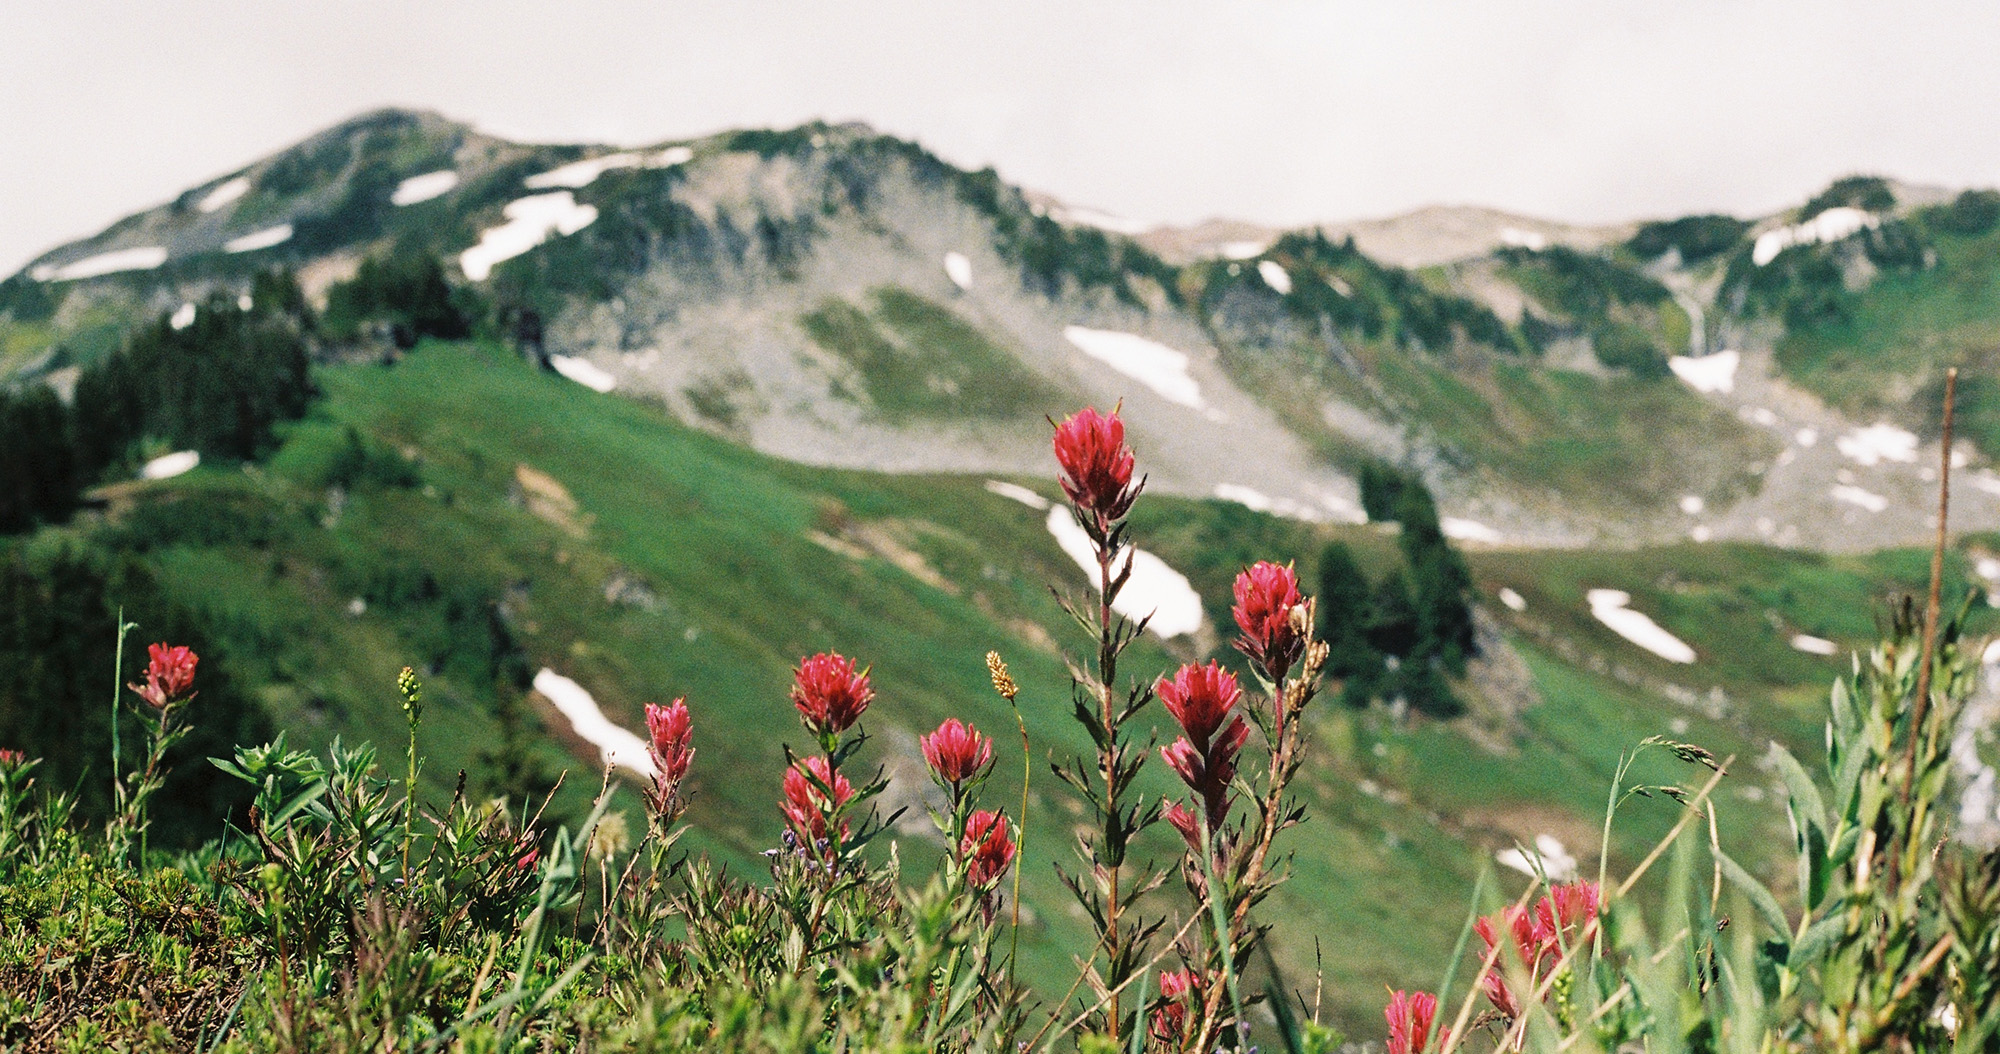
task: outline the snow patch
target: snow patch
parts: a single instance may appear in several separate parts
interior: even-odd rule
[[[1837,438],[1835,444],[1840,453],[1862,466],[1874,466],[1886,460],[1913,464],[1917,459],[1918,438],[1914,433],[1886,423],[1878,423]]]
[[[1696,391],[1707,394],[1733,392],[1735,374],[1742,358],[1737,350],[1725,350],[1698,358],[1678,356],[1669,359],[1669,366],[1673,373]]]
[[[1578,873],[1578,862],[1561,841],[1548,834],[1536,836],[1533,851],[1517,847],[1500,850],[1494,858],[1502,865],[1531,876],[1543,876],[1552,882],[1563,882],[1575,879]]]
[[[243,253],[272,247],[288,241],[294,233],[293,224],[286,223],[254,232],[226,242],[224,248],[227,253]]]
[[[1092,208],[1063,206],[1056,208],[1051,215],[1059,221],[1074,226],[1086,226],[1129,236],[1136,236],[1153,230],[1156,225],[1143,221],[1134,220]]]
[[[1799,429],[1795,435],[1795,439],[1799,446],[1809,448],[1816,444],[1818,437],[1818,430],[1808,427]]]
[[[961,290],[969,290],[972,282],[972,270],[970,260],[964,255],[955,251],[950,251],[943,256],[943,268],[950,281]]]
[[[616,379],[610,374],[583,358],[559,355],[552,355],[549,362],[555,371],[566,378],[602,393],[608,393],[616,387]]]
[[[190,450],[171,453],[148,461],[141,469],[140,478],[148,480],[160,480],[176,477],[192,470],[200,464],[199,452]]]
[[[1139,381],[1167,400],[1198,410],[1205,408],[1198,383],[1186,374],[1190,360],[1186,353],[1137,335],[1125,332],[1093,329],[1072,325],[1063,329],[1063,335],[1078,349],[1125,375]]]
[[[1243,261],[1255,258],[1267,250],[1273,242],[1267,240],[1228,241],[1220,247],[1220,253],[1224,259],[1235,261]]]
[[[1612,589],[1591,589],[1585,595],[1593,616],[1624,639],[1668,661],[1685,664],[1695,662],[1696,654],[1693,648],[1657,624],[1648,616],[1627,607],[1631,599],[1626,591]]]
[[[1527,603],[1523,596],[1510,587],[1503,587],[1498,591],[1497,596],[1501,603],[1512,611],[1519,612],[1526,611]]]
[[[1462,518],[1444,517],[1440,519],[1440,529],[1445,536],[1456,540],[1495,544],[1503,543],[1506,537],[1497,530],[1477,521]]]
[[[197,313],[196,305],[190,302],[185,302],[169,317],[169,326],[176,331],[184,329],[194,321]]]
[[[1705,507],[1704,499],[1697,495],[1683,495],[1679,501],[1679,507],[1684,514],[1691,515],[1697,515],[1703,512]]]
[[[988,492],[1017,502],[1037,511],[1048,510],[1051,506],[1050,501],[1031,489],[1005,481],[989,480],[983,485]]]
[[[1317,509],[1309,505],[1288,499],[1271,497],[1253,488],[1233,483],[1219,483],[1214,487],[1213,494],[1217,499],[1236,503],[1256,511],[1298,520],[1317,522],[1325,518]]]
[[[402,180],[391,194],[391,203],[398,207],[411,205],[434,199],[455,189],[460,181],[459,175],[454,171],[446,169],[422,174]]]
[[[1534,251],[1539,251],[1547,247],[1548,239],[1540,233],[1508,226],[1501,229],[1499,236],[1502,243],[1507,246],[1524,248]]]
[[[487,278],[495,265],[524,253],[547,240],[551,234],[570,235],[587,227],[597,218],[598,210],[592,205],[577,203],[569,190],[519,198],[503,208],[503,215],[509,222],[483,232],[479,243],[460,254],[460,265],[467,277],[477,282]]]
[[[1854,505],[1873,513],[1880,513],[1888,508],[1889,502],[1887,498],[1856,486],[1843,484],[1831,488],[1830,495],[1834,499]]]
[[[649,779],[657,774],[647,743],[634,733],[615,724],[606,717],[592,695],[575,681],[544,667],[534,676],[533,687],[547,698],[570,723],[576,734],[599,749],[603,764],[623,767]]]
[[[578,161],[526,178],[523,184],[530,189],[545,190],[559,188],[581,189],[593,182],[607,170],[641,167],[646,159],[637,152],[621,152]]]
[[[1775,259],[1782,251],[1793,246],[1838,241],[1865,229],[1879,226],[1879,219],[1865,210],[1847,206],[1829,209],[1799,225],[1775,229],[1759,235],[1753,246],[1753,263],[1761,267]]]
[[[1260,276],[1268,287],[1282,296],[1290,293],[1292,289],[1292,280],[1284,267],[1274,261],[1266,260],[1258,263],[1257,268]]]
[[[683,145],[665,148],[648,160],[647,167],[662,168],[670,168],[688,162],[694,158],[694,151],[688,147]]]
[[[31,277],[38,281],[64,281],[81,279],[128,271],[153,269],[164,263],[169,255],[164,247],[138,247],[97,254],[68,264],[57,266],[43,265],[31,271]]]
[[[1823,638],[1804,634],[1797,634],[1791,638],[1790,645],[1798,651],[1810,654],[1825,656],[1835,655],[1839,650],[1837,642]]]
[[[1131,574],[1112,606],[1115,611],[1129,618],[1153,617],[1146,628],[1163,639],[1196,632],[1203,623],[1203,604],[1187,578],[1152,554],[1130,545],[1124,558]],[[1096,588],[1098,571],[1096,557],[1088,536],[1065,507],[1051,508],[1046,527],[1065,553],[1084,569]],[[1121,570],[1113,568],[1114,578]]]
[[[205,214],[215,212],[244,196],[252,187],[247,177],[239,176],[228,180],[218,186],[203,197],[196,207],[198,211]]]

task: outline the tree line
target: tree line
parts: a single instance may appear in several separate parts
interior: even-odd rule
[[[1319,635],[1330,647],[1327,672],[1344,680],[1343,700],[1353,706],[1400,698],[1416,710],[1438,717],[1454,717],[1465,709],[1451,687],[1450,679],[1464,677],[1469,659],[1477,653],[1471,610],[1473,586],[1468,564],[1443,534],[1434,498],[1417,475],[1372,462],[1360,474],[1362,505],[1370,521],[1398,523],[1404,565],[1371,584],[1345,543],[1331,542],[1320,556]]]

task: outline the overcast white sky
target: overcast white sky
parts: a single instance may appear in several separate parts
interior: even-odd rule
[[[1597,221],[1714,210],[1756,213],[1792,204],[1834,176],[1858,170],[1955,185],[2000,183],[2000,8],[1990,0],[1481,0],[1201,0],[1013,0],[978,4],[945,0],[524,3],[517,0],[177,0],[12,2],[0,30],[0,274],[59,242],[83,235],[362,110],[392,104],[433,108],[507,136],[557,141],[647,142],[730,127],[857,119],[918,139],[960,165],[995,164],[1008,179],[1135,219],[1182,222],[1220,215],[1284,224],[1389,214],[1428,203],[1482,203],[1559,219]]]

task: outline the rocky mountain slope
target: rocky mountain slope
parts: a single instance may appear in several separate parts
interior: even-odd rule
[[[1926,530],[1925,386],[1938,371],[1933,354],[1884,386],[1825,381],[1829,326],[1914,281],[1969,289],[2000,274],[2000,256],[1931,243],[1987,235],[1932,232],[1953,204],[1942,192],[1884,185],[1870,201],[1831,199],[1752,224],[1704,217],[1640,227],[1586,228],[1461,207],[1287,234],[1235,223],[1149,232],[1021,190],[857,125],[737,132],[632,150],[508,143],[433,115],[389,110],[353,120],[46,255],[0,285],[0,375],[63,384],[66,369],[101,352],[127,322],[245,284],[259,268],[290,266],[317,292],[373,254],[436,253],[524,330],[555,367],[589,385],[663,403],[678,417],[790,460],[884,471],[1021,472],[1039,459],[1047,412],[1122,401],[1136,436],[1154,451],[1154,487],[1313,518],[1358,519],[1354,475],[1373,459],[1419,470],[1439,492],[1454,534],[1487,544],[1630,544],[1692,537],[1854,550],[1921,539]],[[2000,527],[2000,486],[1976,444],[1958,522]],[[1972,333],[2000,312],[1974,292]]]

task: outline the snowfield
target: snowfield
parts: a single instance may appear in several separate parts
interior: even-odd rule
[[[1500,240],[1505,246],[1524,248],[1534,252],[1547,248],[1548,239],[1542,234],[1509,226],[1503,227],[1499,233]]]
[[[1185,577],[1156,556],[1131,545],[1126,552],[1131,575],[1112,606],[1115,612],[1133,619],[1153,616],[1146,629],[1164,639],[1196,632],[1203,624],[1202,600]],[[1096,559],[1089,538],[1066,507],[1056,507],[1049,510],[1047,528],[1062,549],[1085,571],[1094,589],[1099,585]],[[1114,577],[1120,569],[1113,567]]]
[[[1017,502],[1037,511],[1044,511],[1050,508],[1051,504],[1048,499],[1028,488],[1004,481],[989,480],[983,485],[988,492]]]
[[[1857,506],[1873,513],[1880,513],[1888,508],[1889,502],[1887,498],[1856,486],[1843,484],[1833,487],[1829,493],[1836,500]]]
[[[1198,410],[1206,407],[1198,385],[1187,373],[1190,358],[1186,353],[1137,335],[1119,331],[1100,330],[1072,325],[1062,331],[1066,339],[1085,354],[1142,383],[1166,400]]]
[[[434,199],[456,188],[461,178],[453,170],[441,170],[410,177],[401,181],[391,195],[391,203],[398,207],[411,205]]]
[[[1257,264],[1258,273],[1267,286],[1282,296],[1290,293],[1292,289],[1292,282],[1288,273],[1281,264],[1265,259]]]
[[[570,723],[576,734],[599,749],[604,764],[623,767],[649,779],[658,774],[646,742],[633,733],[611,722],[601,710],[590,693],[573,680],[544,667],[534,676],[533,687],[547,698]]]
[[[564,377],[601,393],[608,393],[616,387],[616,380],[612,375],[584,359],[579,357],[552,355],[550,359],[551,368]]]
[[[239,176],[223,182],[203,197],[196,207],[198,211],[205,214],[215,212],[244,196],[252,187],[247,177]]]
[[[969,259],[959,252],[951,251],[943,256],[943,268],[950,281],[961,290],[969,290],[972,283],[972,268]]]
[[[1243,261],[1255,258],[1267,250],[1273,242],[1267,240],[1253,240],[1249,241],[1236,241],[1224,243],[1219,249],[1224,260]]]
[[[234,254],[270,248],[288,241],[294,233],[293,224],[286,223],[254,232],[229,241],[223,246],[226,252]]]
[[[1129,236],[1136,236],[1154,229],[1154,224],[1123,217],[1096,209],[1064,206],[1053,210],[1052,215],[1057,221],[1074,226],[1086,226]]]
[[[171,453],[148,461],[141,469],[140,478],[148,480],[159,480],[171,478],[184,474],[196,468],[200,462],[199,452],[190,450]]]
[[[1674,374],[1696,391],[1706,394],[1727,393],[1733,391],[1735,374],[1742,359],[1737,350],[1726,350],[1697,358],[1678,356],[1669,359],[1669,367]]]
[[[552,170],[528,177],[523,181],[526,188],[542,190],[561,188],[580,189],[589,185],[605,172],[614,169],[641,167],[645,160],[642,154],[634,152],[621,152],[569,163]]]
[[[1553,882],[1574,881],[1578,872],[1578,862],[1561,841],[1547,833],[1536,837],[1533,851],[1525,851],[1520,848],[1509,848],[1497,852],[1495,858],[1497,863],[1531,876],[1542,876]]]
[[[30,277],[38,281],[62,281],[82,279],[122,272],[157,268],[168,259],[168,251],[162,247],[140,247],[101,253],[61,266],[43,265],[30,271]]]
[[[1440,529],[1446,537],[1462,541],[1470,541],[1488,544],[1498,544],[1505,541],[1505,536],[1496,529],[1474,520],[1452,517],[1443,517],[1440,521]]]
[[[1859,465],[1871,467],[1883,461],[1914,463],[1917,459],[1918,438],[1914,433],[1886,423],[1878,423],[1837,438],[1835,444],[1840,453]]]
[[[478,244],[464,251],[460,257],[460,265],[467,277],[475,281],[486,280],[495,265],[523,254],[548,239],[551,234],[569,235],[588,227],[599,215],[595,206],[577,203],[569,190],[517,199],[503,208],[503,215],[509,222],[484,231]]]
[[[1782,251],[1793,246],[1838,241],[1865,229],[1879,226],[1879,219],[1867,211],[1853,207],[1844,206],[1828,209],[1802,224],[1770,230],[1758,236],[1753,246],[1752,263],[1761,267],[1775,259]]]
[[[1587,592],[1586,598],[1593,616],[1624,639],[1670,662],[1687,664],[1695,662],[1696,654],[1693,648],[1660,626],[1648,616],[1629,608],[1630,596],[1626,591],[1611,589],[1592,589]]]
[[[1323,521],[1327,518],[1320,510],[1309,504],[1284,498],[1273,498],[1253,488],[1231,483],[1220,483],[1214,487],[1213,494],[1217,499],[1237,503],[1253,510],[1287,518],[1311,522]]]

